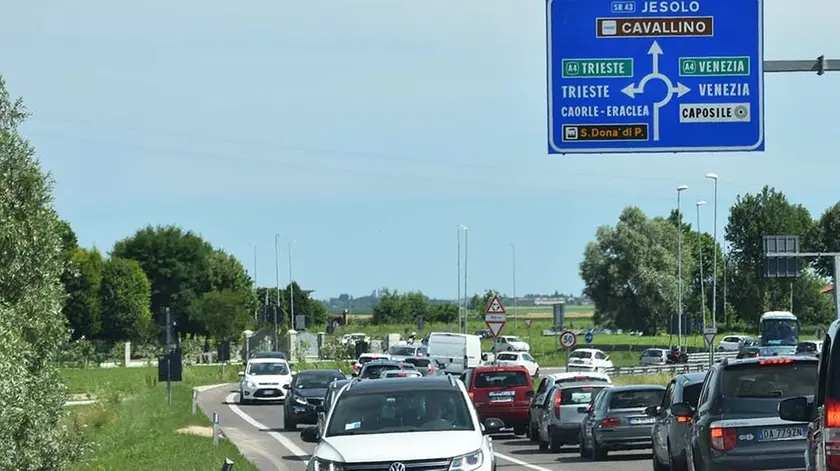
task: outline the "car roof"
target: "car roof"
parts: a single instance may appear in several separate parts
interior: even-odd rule
[[[261,352],[254,352],[251,356],[251,358],[269,358],[282,359],[286,359],[285,352],[263,351]]]
[[[524,366],[520,365],[516,365],[498,366],[489,365],[487,366],[481,366],[474,368],[474,373],[485,372],[492,372],[515,371],[528,371]]]
[[[387,359],[376,359],[378,360],[373,360],[366,363],[365,363],[364,367],[372,366],[385,365],[399,365],[403,364],[403,362],[395,360]]]
[[[661,385],[651,384],[634,384],[636,385],[631,385],[615,386],[609,389],[613,392],[633,391],[644,390],[665,390],[665,387]]]
[[[692,383],[701,382],[705,379],[706,373],[705,371],[703,372],[697,372],[683,373],[676,376],[675,378],[683,379],[685,383]]]
[[[329,387],[336,389],[339,389],[345,385],[353,381],[353,379],[342,379],[344,380],[339,380],[331,382]]]
[[[342,371],[338,369],[314,369],[310,370],[304,370],[297,372],[297,376],[321,375],[325,375],[329,373],[343,375]]]
[[[614,389],[615,385],[609,383],[597,382],[580,382],[578,383],[556,383],[552,388],[559,389],[565,389],[587,387],[609,387]]]
[[[372,393],[394,392],[410,390],[412,391],[447,390],[458,389],[457,383],[448,376],[432,377],[390,378],[378,379],[374,381],[355,380],[351,381],[352,384],[344,391],[343,395],[362,395]]]
[[[288,365],[288,360],[274,357],[261,357],[259,358],[252,358],[248,360],[248,363],[282,363]]]

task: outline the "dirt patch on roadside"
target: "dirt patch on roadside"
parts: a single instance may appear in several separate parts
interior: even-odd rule
[[[77,393],[75,394],[70,394],[68,400],[68,401],[72,402],[79,401],[84,401],[96,399],[93,396],[87,393]]]
[[[212,438],[213,434],[213,428],[208,426],[203,426],[191,425],[177,430],[176,433],[192,435],[200,436],[205,437]]]

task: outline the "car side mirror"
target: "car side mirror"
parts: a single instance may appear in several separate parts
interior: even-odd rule
[[[504,422],[500,419],[496,418],[487,418],[484,422],[484,427],[483,434],[487,435],[499,433],[505,426]]]
[[[661,414],[660,413],[660,406],[649,406],[644,410],[645,415],[652,417],[656,417]]]
[[[781,419],[791,421],[802,422],[809,421],[811,414],[812,405],[808,403],[808,398],[803,396],[798,397],[789,398],[779,402],[778,407],[778,414]]]
[[[605,359],[605,361],[609,361],[610,360],[610,356],[606,356]]]
[[[240,378],[243,377],[244,377],[244,371],[240,371],[237,373]]]
[[[319,439],[318,434],[318,426],[310,426],[303,429],[300,434],[300,438],[302,442],[309,443],[318,443]]]
[[[314,406],[314,411],[317,413],[322,414],[320,413],[325,413],[325,407],[322,405],[316,405],[318,406]]]
[[[534,392],[533,390],[529,390],[525,392],[526,397],[533,397],[535,393]]]
[[[674,416],[679,417],[692,417],[694,414],[694,410],[692,406],[686,402],[676,403],[671,405],[671,412]]]
[[[577,412],[582,414],[586,414],[589,412],[589,408],[584,406],[581,406],[577,408]]]
[[[282,386],[284,390],[289,390],[291,389],[291,385],[287,383]]]

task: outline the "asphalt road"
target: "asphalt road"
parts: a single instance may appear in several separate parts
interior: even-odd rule
[[[304,471],[305,463],[314,448],[314,444],[302,443],[298,432],[288,432],[283,429],[283,404],[270,404],[239,406],[237,402],[238,394],[236,385],[228,385],[200,393],[198,399],[200,408],[211,418],[214,411],[219,413],[221,430],[241,451],[263,471]],[[536,445],[524,437],[515,437],[511,435],[493,436],[499,470],[531,469],[537,471],[649,471],[652,467],[650,452],[627,452],[611,453],[607,461],[599,462],[581,459],[576,446],[563,449],[560,453],[540,452]]]

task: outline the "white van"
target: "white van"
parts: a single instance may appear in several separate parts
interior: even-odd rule
[[[444,373],[460,375],[466,368],[475,368],[481,364],[481,340],[479,336],[466,334],[443,332],[433,332],[428,335],[427,352],[429,357],[437,360],[440,364],[445,365]]]

